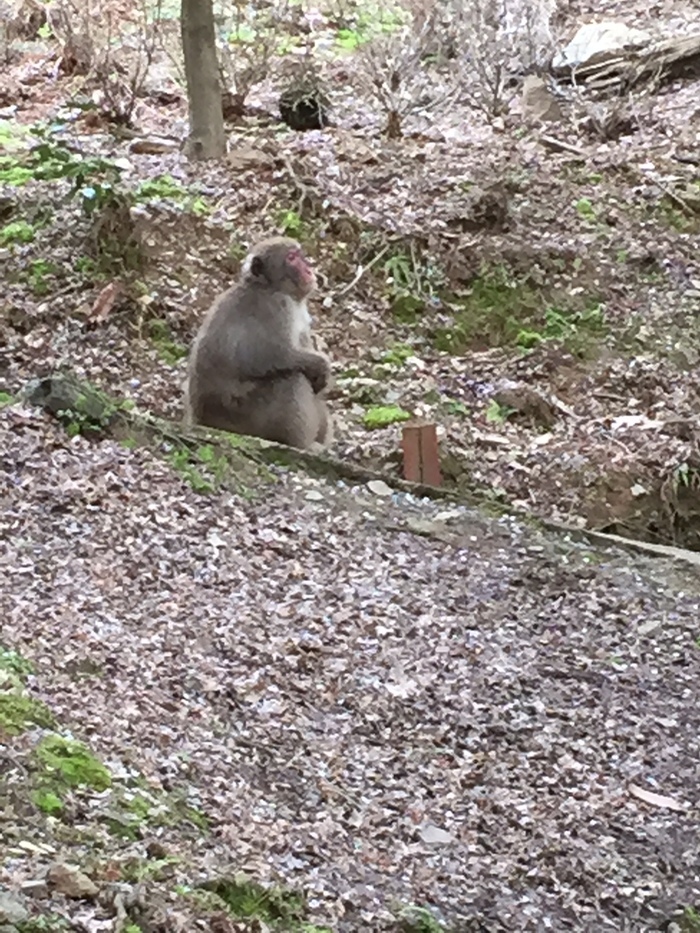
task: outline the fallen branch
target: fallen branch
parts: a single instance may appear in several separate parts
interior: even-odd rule
[[[256,438],[239,436],[203,427],[189,427],[127,408],[98,389],[69,372],[59,372],[31,383],[24,394],[31,403],[42,408],[87,436],[100,437],[108,436],[147,445],[159,442],[194,451],[209,443],[229,462],[233,478],[238,481],[243,473],[249,475],[258,465],[275,465],[302,468],[313,474],[324,476],[332,480],[342,479],[359,482],[381,481],[392,489],[431,499],[469,499],[468,493],[447,490],[420,483],[412,483],[395,476],[335,458],[325,451],[300,450]],[[482,501],[486,496],[474,490],[474,501]]]
[[[187,428],[169,421],[128,409],[99,390],[68,372],[60,372],[30,383],[24,393],[28,401],[48,411],[63,423],[80,426],[85,435],[108,436],[159,448],[166,453],[183,449],[195,452],[205,444],[212,445],[228,464],[231,485],[247,488],[251,478],[260,477],[260,466],[272,465],[302,468],[332,480],[342,479],[364,483],[380,481],[390,488],[424,498],[452,501],[459,505],[486,506],[490,513],[508,514],[537,527],[565,535],[572,539],[680,561],[700,567],[700,553],[674,547],[633,540],[610,534],[558,524],[549,520],[535,519],[527,513],[507,505],[496,505],[486,490],[458,488],[452,490],[409,482],[391,474],[387,474],[334,458],[328,454],[303,451],[254,438],[238,436],[203,428]],[[419,522],[407,515],[405,524],[395,529],[425,535],[462,547],[464,538],[443,521]]]
[[[389,245],[385,245],[365,266],[359,265],[356,273],[352,280],[335,293],[333,297],[339,297],[354,289],[364,274],[380,261],[389,249]]]
[[[586,158],[586,152],[581,148],[548,135],[542,134],[538,137],[542,144],[554,151],[572,153],[582,158]]]

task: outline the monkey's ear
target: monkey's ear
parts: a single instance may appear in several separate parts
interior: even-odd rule
[[[250,270],[253,276],[258,277],[262,276],[264,272],[264,264],[262,258],[259,256],[254,256],[251,261]]]

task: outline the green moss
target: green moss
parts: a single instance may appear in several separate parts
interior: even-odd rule
[[[57,783],[69,787],[87,786],[97,791],[104,791],[112,785],[112,779],[108,770],[90,751],[84,744],[54,734],[43,739],[36,748],[34,754],[45,776],[50,777]]]
[[[520,277],[511,274],[504,266],[484,267],[466,294],[442,295],[444,304],[452,313],[452,322],[429,328],[429,338],[435,347],[441,351],[460,354],[469,349],[509,346],[528,350],[547,340],[561,341],[568,350],[576,355],[588,356],[596,351],[607,330],[601,306],[586,296],[567,292],[555,293],[550,289],[544,289],[528,276]]]
[[[53,717],[47,707],[39,701],[27,696],[13,688],[7,692],[0,694],[0,730],[12,735],[18,735],[36,725],[46,728],[51,728],[54,723]]]
[[[303,918],[304,898],[296,892],[278,888],[267,888],[243,876],[233,879],[219,879],[203,884],[202,888],[215,894],[225,903],[233,917],[237,919],[255,918],[267,923],[284,922],[301,922]]]
[[[397,406],[380,406],[368,410],[363,417],[363,424],[369,429],[375,429],[406,421],[411,417],[410,413]]]

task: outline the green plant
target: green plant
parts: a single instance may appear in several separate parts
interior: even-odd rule
[[[416,320],[418,311],[424,308],[434,297],[445,281],[444,272],[440,267],[428,260],[420,260],[416,255],[400,252],[388,258],[383,266],[390,297],[392,313],[397,320],[404,323],[412,323]]]
[[[148,322],[147,328],[149,336],[163,360],[169,365],[176,365],[178,361],[185,357],[188,352],[188,348],[172,339],[171,331],[168,325],[165,321],[158,319],[153,319]]]
[[[77,197],[85,214],[91,214],[111,202],[115,195],[115,187],[121,176],[121,169],[116,163],[101,157],[84,158],[71,150],[52,130],[34,126],[31,131],[38,141],[31,149],[28,156],[28,167],[32,169],[33,177],[38,180],[48,181],[67,179],[72,183],[71,196]]]
[[[92,279],[99,278],[100,274],[97,267],[97,263],[93,258],[86,256],[80,256],[75,260],[74,267],[75,271],[88,279]]]
[[[438,922],[430,911],[425,908],[412,905],[402,909],[399,915],[400,928],[403,933],[446,933],[445,928],[442,924]]]
[[[195,491],[203,493],[212,493],[221,482],[227,472],[228,466],[226,458],[216,452],[215,448],[210,445],[202,445],[193,452],[184,447],[172,450],[168,459],[172,466],[182,474],[184,478]],[[194,458],[206,468],[206,474],[202,472],[197,464],[193,463]]]
[[[57,914],[43,914],[43,915],[30,918],[17,925],[17,933],[68,933],[69,930],[74,929],[68,920]]]
[[[591,202],[588,198],[581,198],[576,203],[576,210],[581,217],[587,220],[595,220],[597,215],[595,210]]]
[[[52,775],[59,785],[69,787],[86,786],[98,791],[103,791],[111,786],[112,779],[108,770],[83,743],[56,735],[51,735],[44,738],[37,746],[34,753],[43,770],[45,775]]]
[[[54,724],[53,717],[49,709],[43,703],[24,694],[10,681],[11,685],[10,689],[0,693],[0,730],[10,735],[19,735],[35,725],[50,729]]]
[[[31,796],[34,803],[41,811],[49,815],[58,815],[63,809],[63,802],[59,796],[52,791],[41,789],[32,792]]]
[[[15,650],[0,645],[0,671],[8,672],[14,674],[23,679],[28,675],[32,673],[34,669],[32,663]],[[2,395],[5,393],[0,393],[0,405],[2,402]],[[11,396],[7,396],[7,400],[11,400]]]
[[[503,406],[494,399],[492,399],[487,408],[485,415],[486,421],[490,423],[504,423],[515,410],[505,406]]]
[[[532,349],[544,341],[544,336],[540,332],[526,329],[519,331],[515,339],[516,345],[522,349],[527,350]]]
[[[397,343],[384,353],[380,359],[381,364],[400,367],[414,354],[413,348],[405,344]]]
[[[604,335],[606,331],[606,326],[603,308],[598,303],[587,307],[580,311],[568,312],[562,309],[551,307],[545,311],[544,339],[561,341],[570,351],[576,354],[584,353],[590,342]]]
[[[233,879],[223,878],[208,882],[201,886],[203,890],[213,893],[223,901],[236,919],[255,918],[267,923],[284,922],[288,923],[301,922],[304,906],[303,896],[292,891],[278,888],[267,888],[241,875]]]
[[[540,291],[528,277],[518,278],[502,265],[491,266],[483,265],[478,274],[471,283],[467,292],[459,295],[442,294],[447,309],[452,309],[453,321],[446,325],[435,326],[432,331],[432,339],[437,349],[458,353],[473,345],[490,347],[511,343],[522,329],[523,322],[537,320],[541,303]]]
[[[170,465],[179,472],[194,491],[201,493],[211,493],[215,491],[215,484],[201,472],[191,461],[191,455],[189,451],[185,449],[179,449],[171,452],[168,458]]]
[[[684,909],[682,916],[676,919],[675,924],[681,933],[700,933],[700,907],[695,907],[689,906]]]
[[[285,235],[299,239],[302,235],[304,227],[304,222],[298,213],[293,210],[286,210],[279,214],[277,223]]]
[[[6,152],[18,149],[26,148],[25,139],[29,132],[28,127],[15,121],[0,120],[0,144]]]
[[[208,214],[212,211],[210,205],[201,197],[194,197],[189,204],[189,208],[196,216],[203,216]]]
[[[136,200],[146,201],[157,199],[166,199],[181,200],[185,199],[188,195],[187,189],[177,182],[168,173],[143,182],[138,186],[135,196]]]
[[[54,275],[57,270],[55,265],[42,259],[38,259],[30,262],[27,275],[30,286],[35,294],[39,296],[47,294],[52,284],[47,280]]]
[[[469,410],[465,404],[455,399],[447,399],[444,403],[445,408],[448,413],[454,415],[462,415],[466,416],[469,414]]]
[[[383,34],[390,34],[408,22],[407,12],[397,6],[393,8],[388,4],[383,4],[368,11],[358,7],[353,15],[349,6],[342,22],[335,34],[335,41],[337,46],[346,51],[353,51],[362,45]]]
[[[0,408],[12,403],[14,401],[13,396],[5,392],[0,392]]]
[[[700,215],[696,212],[691,214],[684,211],[675,200],[666,195],[658,202],[657,212],[664,224],[679,232],[697,232],[700,227]]]
[[[517,276],[505,267],[484,265],[466,293],[452,295],[440,293],[444,308],[451,311],[452,321],[431,326],[429,336],[437,349],[458,354],[471,347],[514,346],[524,349],[531,349],[546,340],[559,340],[574,354],[589,355],[607,331],[603,309],[583,293],[572,294],[570,289],[555,291],[550,286],[540,286],[531,275]],[[556,295],[557,305],[551,300]]]
[[[65,425],[67,434],[72,437],[79,435],[89,436],[102,433],[110,424],[119,409],[119,405],[114,404],[107,400],[102,403],[98,393],[78,395],[72,408],[57,410],[57,416]]]
[[[33,226],[24,221],[14,221],[0,229],[0,246],[6,246],[18,243],[26,244],[32,241],[35,237],[35,230]]]
[[[173,856],[167,856],[160,859],[148,859],[135,857],[127,859],[122,867],[122,875],[124,879],[133,883],[140,883],[147,880],[163,880],[171,874],[172,868],[180,862],[180,858]]]
[[[33,173],[31,169],[23,166],[16,158],[7,156],[0,156],[0,183],[12,187],[21,187],[33,178]]]
[[[410,413],[395,405],[388,406],[380,406],[369,409],[363,417],[363,425],[369,429],[375,429],[406,421],[411,417]]]

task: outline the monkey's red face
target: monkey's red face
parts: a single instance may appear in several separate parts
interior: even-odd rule
[[[291,249],[287,254],[286,260],[287,264],[291,271],[292,277],[298,285],[300,291],[303,295],[307,295],[315,288],[316,280],[313,270],[300,249]]]

